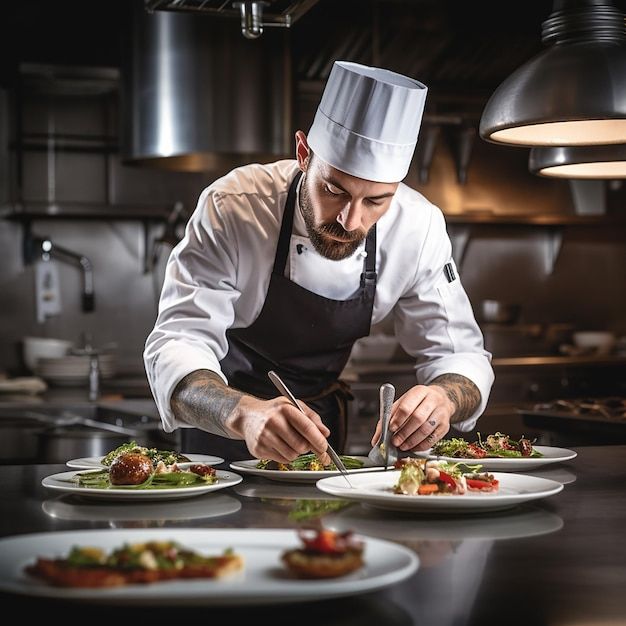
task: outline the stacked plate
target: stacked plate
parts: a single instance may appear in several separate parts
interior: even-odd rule
[[[88,384],[90,365],[90,356],[86,355],[67,355],[59,358],[43,358],[38,360],[36,370],[37,374],[52,384],[57,385],[65,385],[70,386]],[[116,371],[116,365],[115,356],[111,354],[102,354],[98,356],[99,362],[100,378],[110,378],[114,376]]]

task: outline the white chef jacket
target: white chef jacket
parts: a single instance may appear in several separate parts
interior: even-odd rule
[[[237,168],[204,189],[182,239],[172,251],[167,264],[156,323],[145,343],[144,358],[147,375],[166,433],[188,425],[175,419],[170,406],[170,397],[179,380],[197,369],[211,370],[228,382],[219,365],[228,351],[226,330],[251,326],[262,310],[271,275],[288,189],[299,168],[295,160],[284,160],[268,164],[254,164]],[[416,383],[427,384],[441,374],[457,373],[473,381],[481,392],[481,405],[469,419],[454,425],[461,430],[471,430],[485,408],[494,378],[490,353],[485,350],[481,332],[451,256],[451,245],[441,211],[416,191],[400,183],[387,212],[377,221],[377,284],[371,323],[378,323],[392,312],[396,337],[404,350],[415,358]],[[317,253],[308,239],[304,219],[296,204],[286,277],[318,295],[338,300],[348,299],[358,290],[363,269],[364,242],[351,257],[341,261],[328,260]],[[443,268],[451,263],[456,278],[449,283]]]

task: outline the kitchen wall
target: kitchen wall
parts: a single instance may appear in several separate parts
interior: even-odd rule
[[[15,374],[23,373],[20,340],[25,335],[60,337],[80,343],[83,333],[90,333],[96,346],[116,343],[120,371],[142,375],[141,349],[155,319],[166,249],[153,272],[143,272],[146,248],[144,222],[124,219],[33,219],[32,232],[50,237],[57,244],[90,257],[94,267],[96,303],[93,313],[80,312],[80,274],[77,268],[59,262],[63,312],[39,324],[36,319],[33,264],[25,263],[22,252],[25,220],[0,218],[0,370]],[[626,335],[626,228],[626,192],[622,186],[609,185],[606,207],[586,206],[591,212],[606,208],[606,217],[622,219],[621,225],[608,221],[607,225],[550,227],[525,224],[496,225],[450,222],[449,230],[455,245],[467,238],[464,257],[458,259],[461,277],[474,305],[487,297],[522,303],[521,323],[569,322],[580,328],[608,329]],[[405,180],[445,211],[456,216],[540,214],[574,215],[577,211],[568,182],[542,179],[527,173],[528,150],[502,147],[475,140],[464,185],[458,183],[454,128],[444,128],[436,147],[427,183],[419,183],[416,163]],[[193,174],[151,170],[122,165],[117,154],[57,153],[52,170],[49,149],[28,151],[24,161],[22,197],[33,202],[65,201],[148,207],[166,211],[180,200],[188,211],[193,209],[198,195],[219,173]],[[7,111],[0,98],[0,111],[7,113],[0,121],[0,202],[15,197],[16,164],[14,147],[16,111]],[[98,117],[90,100],[76,99],[55,117],[57,124],[67,120],[70,131],[102,126],[110,134],[115,117]],[[295,80],[293,129],[307,129],[318,101],[321,84]],[[26,129],[46,131],[50,109],[31,102],[32,106],[20,105]],[[159,236],[163,223],[148,223],[148,245]],[[562,233],[562,243],[554,265],[549,261],[557,233]],[[94,57],[75,53],[70,58],[75,64]],[[327,54],[351,59],[345,50],[336,50]],[[51,57],[37,57],[28,61],[47,62]],[[302,64],[294,63],[294,70],[300,77]],[[400,63],[401,48],[394,57]],[[82,50],[90,44],[81,40]]]
[[[21,371],[20,339],[26,335],[60,337],[80,342],[82,333],[91,333],[95,345],[117,344],[120,370],[142,373],[141,353],[144,341],[154,322],[167,248],[163,248],[157,267],[152,272],[144,273],[144,227],[141,221],[114,219],[51,219],[32,221],[32,232],[50,237],[54,243],[88,256],[94,266],[96,305],[94,313],[81,313],[81,275],[77,267],[58,262],[62,292],[62,312],[41,324],[36,321],[34,265],[24,263],[22,248],[25,223],[20,220],[0,220],[0,294],[0,370]],[[551,274],[545,260],[551,228],[532,225],[472,225],[459,273],[475,306],[486,297],[522,303],[521,323],[570,322],[581,328],[608,328],[620,334],[626,333],[626,239],[623,227],[564,227],[562,247]],[[418,184],[415,166],[406,180],[443,209],[452,213],[483,211],[499,214],[546,213],[573,214],[575,208],[566,182],[548,181],[527,174],[525,150],[500,148],[477,142],[464,186],[457,183],[453,155],[444,141],[437,148],[428,184]],[[112,203],[166,208],[180,200],[191,211],[202,188],[212,180],[211,176],[156,171],[123,166],[115,156],[111,170]],[[88,203],[105,200],[101,155],[69,155],[66,163],[61,152],[56,164],[56,198]],[[46,166],[47,152],[27,155],[24,198],[44,201],[50,183]],[[626,211],[621,190],[609,192],[609,211],[612,216]],[[149,242],[157,237],[162,227],[154,222],[149,229]],[[454,223],[448,226],[453,239],[465,225]]]

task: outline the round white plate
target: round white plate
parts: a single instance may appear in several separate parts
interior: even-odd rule
[[[314,471],[310,470],[296,471],[270,470],[260,469],[256,467],[259,459],[250,459],[231,462],[230,468],[241,473],[259,476],[273,480],[287,482],[314,482],[322,478],[331,476],[342,475],[338,470],[332,470]],[[349,455],[353,458],[360,460],[364,462],[364,466],[357,469],[348,469],[349,474],[378,471],[383,468],[379,465],[373,465],[371,461],[365,456]]]
[[[88,602],[143,605],[220,605],[275,604],[317,600],[366,593],[398,583],[411,575],[418,569],[419,561],[413,551],[392,542],[356,535],[365,542],[364,568],[342,577],[320,580],[295,579],[286,569],[280,559],[282,552],[301,545],[294,529],[187,529],[162,528],[157,529],[138,529],[65,531],[14,536],[0,539],[0,590],[25,595]],[[82,589],[53,587],[26,575],[23,570],[38,557],[64,556],[75,544],[99,547],[108,551],[123,544],[168,540],[177,541],[189,548],[207,555],[222,553],[228,546],[244,558],[244,570],[233,576],[220,579],[170,581],[113,588]]]
[[[42,510],[51,517],[57,519],[85,521],[107,521],[115,525],[116,522],[131,522],[136,525],[138,521],[143,526],[148,527],[161,524],[165,521],[182,521],[211,518],[231,514],[241,510],[242,504],[236,497],[221,493],[214,495],[210,498],[190,498],[183,501],[159,502],[140,502],[129,506],[127,501],[115,503],[105,503],[98,501],[86,501],[63,495],[56,498],[45,500],[42,504]]]
[[[426,458],[454,463],[460,462],[470,465],[480,464],[485,471],[525,471],[540,467],[554,463],[567,461],[573,459],[577,456],[577,452],[569,449],[549,446],[533,446],[533,448],[544,455],[540,457],[498,458],[487,458],[477,459],[450,457],[433,455],[429,449],[423,452],[416,452],[415,454]]]
[[[319,480],[316,484],[321,491],[343,498],[352,499],[380,508],[391,510],[424,513],[445,513],[480,512],[507,509],[522,503],[546,497],[560,492],[564,487],[561,483],[547,479],[522,474],[504,473],[494,473],[495,478],[500,481],[499,491],[490,493],[468,492],[463,495],[417,495],[413,496],[397,494],[392,491],[400,476],[399,470],[358,475],[350,478],[353,488],[348,487],[343,477],[332,477]]]
[[[48,476],[43,479],[41,484],[46,488],[69,494],[109,500],[132,500],[136,501],[155,500],[165,500],[192,497],[197,495],[230,487],[237,484],[244,479],[236,473],[217,470],[217,482],[213,484],[199,484],[191,486],[172,488],[157,488],[133,489],[116,487],[106,488],[83,487],[72,481],[73,477],[82,471],[73,471],[60,473]],[[88,472],[99,470],[82,470]]]
[[[66,465],[71,468],[82,469],[101,469],[105,467],[101,462],[103,457],[98,456],[96,457],[86,457],[74,459],[67,461]],[[190,459],[190,462],[211,465],[217,465],[225,461],[224,459],[216,456],[200,454],[196,454],[180,453]]]

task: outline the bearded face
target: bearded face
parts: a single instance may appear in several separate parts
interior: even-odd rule
[[[300,207],[305,223],[308,235],[316,251],[325,258],[337,261],[350,257],[365,239],[369,230],[388,208],[398,185],[365,181],[340,172],[311,155],[307,168],[303,176],[299,195]]]
[[[368,234],[360,229],[349,233],[335,220],[326,222],[316,223],[312,199],[307,188],[307,173],[304,174],[300,191],[300,207],[305,223],[308,235],[316,251],[322,256],[331,260],[342,260],[351,256]]]

